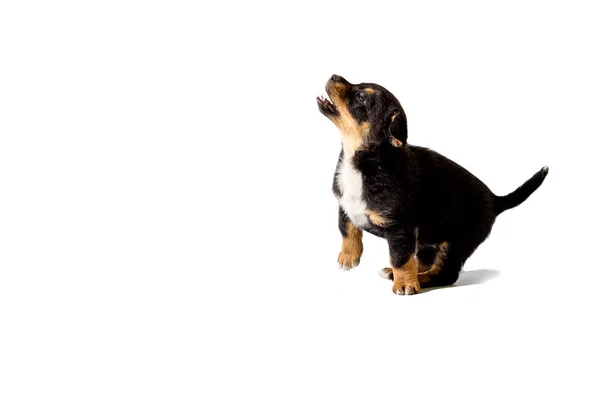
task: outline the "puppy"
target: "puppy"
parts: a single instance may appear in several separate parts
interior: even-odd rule
[[[351,84],[339,75],[333,75],[326,84],[327,96],[316,98],[320,112],[333,122],[341,133],[342,147],[334,176],[333,191],[339,202],[339,228],[343,239],[338,261],[341,268],[347,270],[357,266],[363,251],[362,236],[364,230],[388,241],[390,268],[384,268],[380,273],[383,277],[393,280],[393,293],[408,295],[418,293],[421,288],[450,285],[456,281],[464,263],[491,232],[492,225],[499,214],[522,203],[542,184],[548,172],[548,167],[544,167],[515,191],[505,196],[497,196],[480,180],[456,163],[429,149],[407,144],[407,118],[399,102],[387,89],[375,84]]]

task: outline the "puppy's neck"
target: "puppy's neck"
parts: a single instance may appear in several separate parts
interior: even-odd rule
[[[369,132],[369,127],[366,123],[358,129],[352,129],[344,130],[340,129],[340,136],[345,155],[350,158],[353,157],[356,152],[364,147],[366,143]]]
[[[347,159],[353,158],[356,152],[361,148],[363,144],[361,140],[357,140],[357,138],[345,136],[342,132],[341,138],[344,155]]]
[[[340,132],[345,155],[349,157],[353,156],[356,152],[359,149],[363,146],[371,129],[370,123],[366,122],[359,123],[350,116],[346,109],[340,109],[340,116],[334,122]]]

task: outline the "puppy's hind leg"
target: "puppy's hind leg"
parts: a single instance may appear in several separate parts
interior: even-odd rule
[[[419,274],[427,271],[431,269],[436,259],[436,257],[439,251],[439,246],[427,245],[420,245],[417,247],[417,251],[416,255],[418,264],[418,270]],[[393,275],[392,268],[388,267],[380,270],[379,275],[385,279],[393,280]]]
[[[392,269],[391,267],[387,267],[385,268],[384,268],[379,271],[379,275],[385,279],[393,280],[393,274]]]
[[[418,279],[422,288],[444,286],[448,286],[454,284],[458,278],[465,260],[461,255],[459,249],[453,247],[450,243],[446,242],[439,245],[439,250],[432,266],[428,271],[418,274]]]
[[[418,273],[427,272],[433,266],[437,258],[437,256],[440,250],[440,247],[435,245],[419,245],[418,243],[416,256],[418,260]]]

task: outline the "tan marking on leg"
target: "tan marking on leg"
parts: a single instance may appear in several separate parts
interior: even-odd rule
[[[367,210],[366,213],[369,219],[372,224],[380,227],[384,227],[388,225],[391,221],[378,212],[371,210]]]
[[[448,242],[443,242],[439,245],[439,249],[435,259],[434,264],[440,267],[442,266],[447,254],[448,248],[449,247]]]
[[[343,238],[342,249],[338,256],[338,262],[341,269],[348,270],[358,265],[363,251],[362,234],[362,230],[358,229],[355,225],[348,221],[347,226],[347,235]]]
[[[419,259],[417,259],[418,265],[418,273],[424,273],[430,270],[431,269],[431,265],[426,265],[421,263]]]
[[[393,282],[393,292],[396,294],[405,294],[409,295],[418,293],[420,291],[420,287],[417,272],[418,269],[417,262],[413,254],[411,254],[408,261],[403,266],[399,267],[394,266],[391,262],[391,256],[390,259],[390,264],[392,264]]]
[[[379,275],[385,279],[393,280],[393,275],[392,268],[388,267],[387,267],[385,268],[384,268],[379,271]]]
[[[430,282],[432,276],[436,275],[440,273],[447,253],[448,247],[448,242],[444,242],[439,245],[438,252],[432,266],[428,271],[424,272],[418,274],[419,283],[423,284]]]
[[[420,284],[424,284],[430,282],[432,276],[436,275],[437,274],[441,271],[441,268],[435,265],[425,272],[418,273],[418,280]]]

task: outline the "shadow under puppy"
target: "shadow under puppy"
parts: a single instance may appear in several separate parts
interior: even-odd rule
[[[363,230],[386,239],[389,246],[390,267],[381,271],[381,276],[393,280],[393,293],[398,294],[417,294],[421,288],[450,285],[457,280],[463,264],[488,236],[496,217],[501,213],[522,203],[541,185],[549,170],[544,167],[515,191],[505,196],[497,196],[482,182],[458,164],[429,149],[407,144],[407,119],[399,101],[387,90],[380,85],[366,83],[354,85],[337,75],[333,75],[326,84],[327,96],[317,98],[319,110],[337,126],[341,133],[342,148],[334,177],[333,190],[339,202],[339,227],[343,237],[342,249],[337,259],[342,269],[350,269],[358,265],[363,250],[362,239]]]

